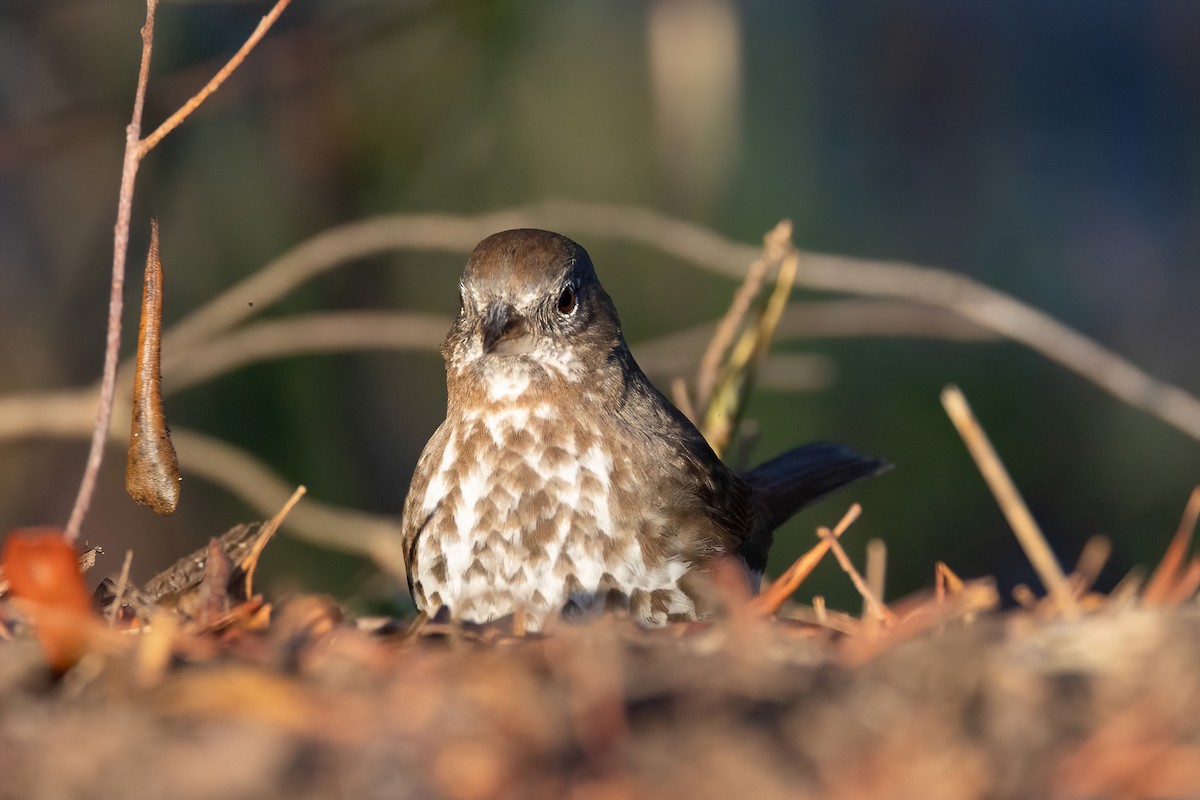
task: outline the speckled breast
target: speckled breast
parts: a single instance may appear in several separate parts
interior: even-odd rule
[[[418,541],[413,578],[417,596],[431,615],[445,607],[452,617],[471,622],[488,622],[520,611],[530,628],[538,628],[549,616],[626,603],[635,617],[649,624],[663,624],[670,618],[695,616],[693,603],[678,585],[690,565],[662,546],[666,509],[648,507],[629,453],[618,442],[604,441],[588,420],[566,418],[548,404],[517,401],[459,415],[440,441],[441,453],[428,453],[431,478],[416,510],[424,522]]]

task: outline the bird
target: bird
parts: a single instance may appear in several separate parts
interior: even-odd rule
[[[627,346],[614,302],[601,285],[586,249],[564,235],[538,229],[513,229],[489,235],[470,252],[461,280],[459,309],[442,346],[447,388],[446,416],[420,454],[402,511],[401,536],[410,592],[418,609],[433,618],[481,624],[517,618],[526,630],[539,631],[554,620],[616,609],[648,627],[707,618],[718,610],[711,580],[719,560],[734,559],[753,588],[762,576],[776,528],[805,505],[841,486],[884,470],[887,464],[834,442],[815,442],[791,450],[741,474],[721,462],[698,429],[646,378]]]

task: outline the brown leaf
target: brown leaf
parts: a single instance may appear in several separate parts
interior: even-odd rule
[[[126,491],[133,500],[164,516],[172,514],[178,503],[181,479],[175,450],[171,441],[162,401],[160,367],[163,269],[159,255],[158,220],[153,220],[150,246],[146,262],[137,355],[137,365],[133,388],[131,432],[125,479]]]

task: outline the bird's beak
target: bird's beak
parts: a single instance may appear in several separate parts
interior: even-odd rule
[[[500,355],[517,355],[531,352],[533,343],[533,337],[525,317],[518,313],[510,304],[496,304],[487,309],[482,326],[482,352]]]

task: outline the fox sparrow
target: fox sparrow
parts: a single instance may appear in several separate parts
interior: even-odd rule
[[[550,616],[619,606],[646,625],[701,618],[712,611],[708,574],[715,560],[728,554],[741,560],[751,575],[761,575],[775,529],[808,502],[853,480],[879,472],[884,464],[834,443],[814,443],[792,450],[740,476],[722,463],[693,425],[647,379],[625,344],[614,303],[599,283],[586,250],[568,238],[546,231],[524,229],[499,232],[482,241],[469,257],[461,283],[460,310],[443,345],[448,394],[446,418],[425,447],[411,483],[401,522],[410,589],[418,607],[433,616],[441,613],[468,622],[485,622],[518,613],[535,629]]]

